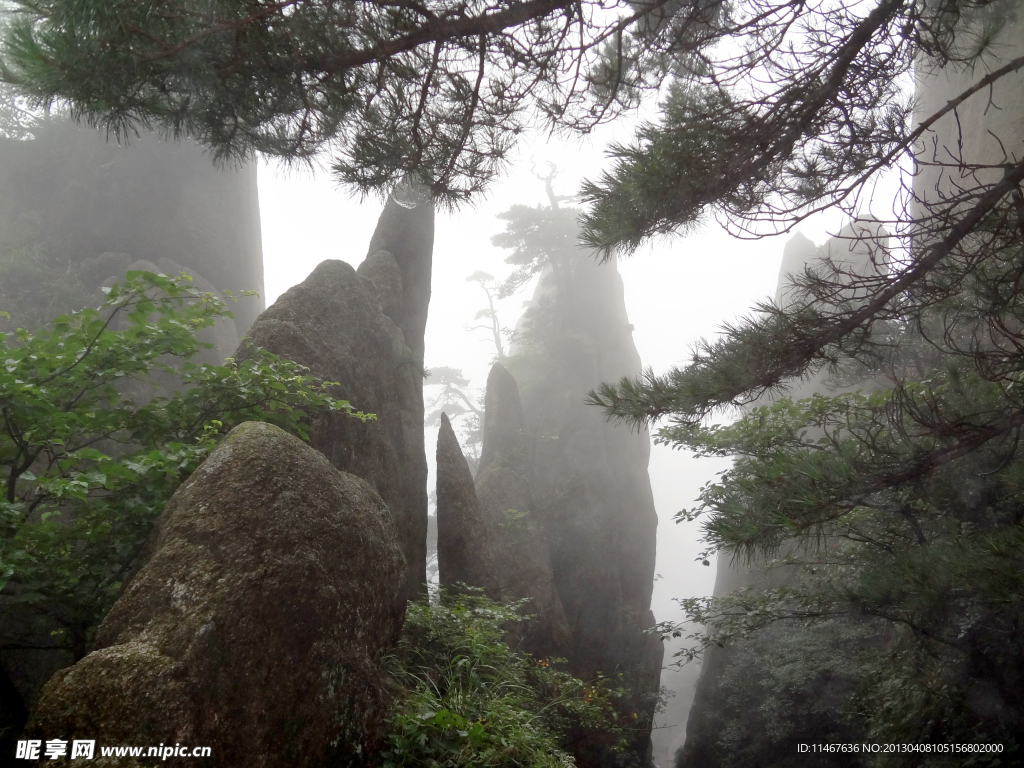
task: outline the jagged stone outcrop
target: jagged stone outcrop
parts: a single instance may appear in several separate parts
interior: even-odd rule
[[[368,249],[368,257],[382,250],[391,253],[400,269],[403,298],[394,316],[389,314],[402,331],[407,344],[422,368],[424,357],[424,336],[431,290],[432,257],[435,211],[426,193],[412,184],[401,184],[389,198],[379,219]]]
[[[341,414],[322,414],[315,419],[310,442],[337,468],[368,481],[390,508],[408,566],[407,591],[410,596],[422,593],[426,579],[426,489],[416,465],[417,451],[423,451],[422,376],[397,325],[381,311],[380,291],[374,281],[358,275],[348,263],[330,259],[319,264],[304,282],[292,287],[257,319],[235,357],[244,360],[252,347],[261,347],[308,367],[313,375],[338,384],[330,390],[334,396],[350,401],[359,410],[377,415],[375,420],[363,422]]]
[[[498,597],[497,582],[489,537],[468,464],[446,414],[442,413],[436,453],[437,538],[438,565],[440,586],[450,591],[458,591],[459,584],[482,589],[491,597]]]
[[[637,721],[650,723],[658,688],[663,647],[643,631],[655,622],[650,608],[655,564],[657,518],[647,468],[651,444],[647,432],[607,422],[600,410],[584,404],[587,393],[601,383],[640,373],[641,368],[624,305],[622,282],[613,261],[600,266],[582,252],[542,274],[532,302],[519,325],[520,342],[508,364],[519,383],[526,426],[533,441],[533,498],[535,510],[548,529],[554,579],[570,630],[570,641],[561,653],[577,676],[587,679],[598,673],[620,674],[633,695],[619,704],[643,715]],[[579,744],[575,757],[582,766],[607,764],[607,743]],[[639,760],[649,761],[650,726],[636,731],[630,749]]]
[[[274,426],[249,422],[236,428],[171,498],[144,550],[133,577],[98,630],[94,651],[75,665],[56,674],[45,687],[27,732],[36,738],[95,739],[101,746],[174,744],[211,746],[210,766],[351,766],[378,747],[388,703],[385,679],[375,657],[396,641],[405,612],[405,567],[387,506],[365,481],[333,469],[321,454]],[[117,759],[116,765],[149,765],[153,761]],[[167,766],[192,764],[196,760],[171,757]]]
[[[488,377],[485,396],[484,436],[476,482],[476,492],[488,527],[497,580],[503,595],[513,599],[531,599],[524,612],[537,617],[528,625],[520,625],[513,630],[512,643],[539,657],[559,656],[570,644],[570,631],[554,580],[546,525],[536,511],[532,495],[531,443],[527,433],[517,384],[513,376],[499,363],[494,363]]]

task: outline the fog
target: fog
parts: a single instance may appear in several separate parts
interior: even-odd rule
[[[656,242],[618,264],[625,286],[627,309],[643,364],[659,372],[686,360],[692,344],[747,314],[753,305],[774,293],[787,235],[745,240],[730,236],[717,222],[710,221],[697,233]],[[547,204],[543,183],[532,173],[546,170],[545,162],[555,162],[559,171],[554,190],[560,195],[574,194],[583,178],[594,176],[605,163],[605,136],[585,143],[552,141],[525,147],[515,158],[508,173],[481,202],[454,212],[438,211],[434,249],[432,292],[426,340],[426,368],[443,365],[462,369],[474,388],[481,391],[495,351],[487,332],[470,330],[476,313],[487,302],[479,287],[465,278],[477,269],[502,277],[512,270],[503,260],[506,253],[489,242],[504,226],[496,215],[514,204]],[[337,187],[327,171],[261,164],[258,173],[267,306],[292,285],[299,283],[324,259],[340,259],[357,266],[361,262],[384,203],[380,199],[356,199]],[[692,505],[700,488],[728,465],[725,460],[701,459],[655,444],[651,452],[650,475],[659,515],[657,579],[652,606],[659,621],[675,617],[674,598],[710,594],[714,581],[714,563],[707,568],[694,560],[700,550],[698,524],[675,524],[673,514]],[[513,327],[532,288],[532,283],[497,305],[503,327]],[[838,228],[836,214],[806,221],[799,230],[819,244]],[[436,429],[426,442],[433,445]]]
[[[514,204],[548,204],[541,175],[553,163],[559,171],[553,185],[556,195],[573,195],[583,178],[596,176],[607,161],[603,149],[612,139],[628,140],[628,126],[619,126],[585,142],[534,139],[513,158],[508,174],[472,207],[437,213],[431,303],[426,335],[426,367],[447,366],[462,369],[475,393],[480,395],[495,351],[489,332],[468,330],[487,301],[479,286],[465,279],[479,269],[502,279],[512,269],[503,262],[506,252],[491,245],[491,237],[504,229],[497,215]],[[661,239],[619,263],[633,336],[643,364],[659,372],[686,360],[693,343],[747,314],[752,306],[775,292],[784,245],[790,234],[748,240],[734,237],[711,219],[692,235]],[[267,306],[325,259],[341,259],[356,266],[362,260],[383,205],[381,199],[355,199],[336,187],[328,171],[263,164],[258,170]],[[653,445],[649,472],[658,516],[657,559],[652,608],[658,622],[681,618],[674,599],[712,594],[716,563],[704,567],[696,558],[701,549],[699,523],[678,524],[672,519],[680,509],[693,507],[700,488],[729,466],[728,459],[696,459],[687,453]],[[683,739],[686,713],[696,670],[665,668],[661,684],[681,694],[657,720],[654,758],[664,765]],[[840,228],[842,219],[836,212],[804,221],[799,230],[818,244]],[[497,304],[502,327],[515,326],[534,283]],[[433,450],[436,428],[425,436],[431,472],[428,488],[433,488]],[[664,663],[672,664],[670,647]]]

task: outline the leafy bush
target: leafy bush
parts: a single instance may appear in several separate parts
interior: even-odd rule
[[[206,345],[197,341],[194,333],[228,314],[219,298],[193,290],[186,279],[130,271],[124,284],[112,287],[103,306],[56,317],[47,329],[32,333],[21,329],[0,339],[0,467],[4,468],[0,504],[0,594],[4,608],[35,616],[51,634],[50,648],[68,648],[78,658],[85,654],[93,631],[116,596],[134,558],[168,498],[231,427],[248,420],[267,421],[306,438],[310,413],[338,409],[366,419],[346,402],[330,398],[323,383],[305,374],[303,367],[260,350],[243,363],[229,360],[223,366],[195,365],[187,361]],[[182,391],[136,403],[125,393],[156,372],[173,376]]]
[[[561,768],[575,764],[570,752],[569,734],[594,731],[620,738],[626,733],[611,703],[622,694],[603,679],[584,682],[559,669],[561,659],[541,660],[509,648],[505,641],[506,628],[524,618],[517,613],[523,603],[498,603],[477,595],[443,595],[439,603],[410,603],[401,640],[389,667],[400,688],[400,704],[395,714],[383,762],[384,768],[434,767],[439,768]]]

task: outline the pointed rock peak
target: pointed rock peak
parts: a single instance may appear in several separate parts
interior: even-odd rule
[[[784,245],[784,254],[794,250],[798,250],[803,252],[809,249],[813,250],[818,247],[805,235],[801,231],[797,231]]]
[[[393,254],[386,250],[378,250],[367,256],[359,266],[357,271],[359,275],[370,280],[374,287],[383,313],[397,323],[401,315],[403,304],[403,285],[401,272],[398,263]]]
[[[818,248],[812,241],[800,232],[797,232],[784,246],[776,292],[775,301],[779,306],[784,306],[792,302],[795,293],[792,287],[793,278],[801,275],[804,271],[806,265],[818,257]]]
[[[459,584],[483,589],[489,596],[496,597],[498,592],[490,544],[482,512],[468,464],[447,416],[442,414],[437,446],[437,472],[436,479],[438,554],[439,579],[441,587],[450,590],[457,590]]]
[[[484,436],[478,475],[493,461],[501,460],[515,465],[521,471],[526,458],[526,447],[523,410],[516,380],[501,363],[494,363],[488,377],[485,397]]]
[[[403,332],[406,341],[417,361],[422,364],[424,351],[424,335],[431,289],[431,275],[435,217],[434,208],[427,195],[423,196],[423,201],[411,206],[409,201],[420,197],[406,192],[404,182],[389,198],[379,219],[367,252],[371,255],[383,250],[391,253],[400,270],[402,289],[401,309],[394,315],[388,314]]]
[[[446,413],[442,412],[440,418],[440,430],[438,440],[438,451],[440,452],[442,443],[451,440],[456,440],[450,421]]]
[[[443,484],[447,492],[450,486],[461,485],[465,479],[473,490],[472,476],[469,466],[450,421],[446,414],[442,412],[436,452],[438,503],[440,508],[440,499]],[[459,489],[461,504],[464,493]],[[475,491],[473,491],[473,502],[475,502]]]
[[[522,409],[519,399],[518,385],[513,375],[499,362],[494,362],[488,375],[486,397],[487,402],[494,401],[495,407],[504,406],[512,407],[514,411],[514,416],[521,425],[522,419]]]

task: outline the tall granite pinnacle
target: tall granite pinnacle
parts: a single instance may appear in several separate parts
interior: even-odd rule
[[[441,587],[451,591],[458,591],[459,585],[480,588],[492,598],[498,597],[497,583],[487,528],[475,490],[469,466],[446,414],[442,413],[437,445],[437,510],[439,579]]]
[[[424,194],[405,183],[388,200],[369,243],[368,256],[382,250],[391,252],[399,267],[404,292],[400,310],[392,318],[402,331],[406,343],[418,364],[423,365],[425,344],[424,337],[431,291],[431,280],[435,214],[433,206]]]
[[[323,261],[303,283],[290,289],[255,322],[249,342],[305,365],[317,376],[338,383],[333,394],[351,402],[357,409],[376,415],[376,420],[362,423],[336,413],[317,418],[310,441],[338,468],[369,481],[391,510],[407,565],[407,596],[414,597],[426,593],[427,469],[423,431],[424,409],[422,388],[424,333],[430,289],[434,213],[430,202],[423,200],[411,206],[391,198],[382,213],[367,256],[356,271],[341,261]]]
[[[476,483],[476,490],[490,534],[497,578],[503,594],[510,599],[531,599],[523,611],[536,618],[516,628],[513,643],[539,657],[561,656],[570,645],[570,631],[554,580],[548,527],[538,512],[533,496],[532,443],[527,432],[517,384],[513,376],[499,363],[494,363],[488,376],[485,399],[484,437]]]
[[[633,733],[630,749],[641,763],[650,764],[650,725],[659,684],[663,650],[659,639],[644,632],[655,623],[650,609],[655,563],[657,518],[647,468],[650,450],[649,434],[605,421],[602,411],[584,404],[587,393],[601,383],[641,373],[641,366],[625,308],[622,281],[613,261],[600,266],[582,250],[542,275],[532,301],[519,324],[519,342],[507,362],[520,387],[525,428],[532,445],[531,509],[547,532],[554,582],[570,633],[559,654],[568,659],[572,672],[582,678],[620,674],[631,695],[619,703],[646,725]],[[579,766],[607,765],[611,743],[585,739],[574,749]]]

